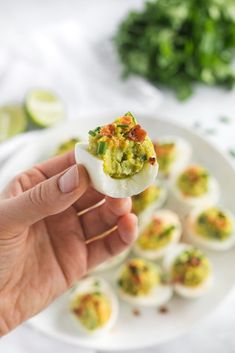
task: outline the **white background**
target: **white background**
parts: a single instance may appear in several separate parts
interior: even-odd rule
[[[108,41],[112,36],[119,21],[130,8],[141,7],[143,1],[136,0],[16,0],[0,1],[0,102],[22,99],[26,90],[32,86],[39,85],[54,87],[65,100],[68,106],[69,118],[75,119],[80,117],[84,111],[101,111],[117,106],[129,109],[148,111],[174,119],[184,124],[195,127],[195,122],[200,122],[199,132],[218,145],[227,153],[228,149],[235,148],[235,93],[216,89],[197,88],[195,96],[186,103],[182,104],[176,101],[172,94],[167,92],[161,93],[142,81],[134,80],[124,84],[118,81],[120,67],[109,63],[109,58],[103,61],[102,50],[109,46]],[[206,322],[195,328],[185,336],[162,346],[153,348],[149,351],[161,353],[179,352],[228,353],[235,351],[235,296],[231,296],[229,300]],[[24,325],[0,341],[0,353],[30,353],[49,352],[53,351],[71,353],[85,351],[77,348],[56,342],[33,331]],[[227,116],[232,120],[230,125],[221,123],[218,117],[222,116]],[[0,152],[4,150],[1,146]]]

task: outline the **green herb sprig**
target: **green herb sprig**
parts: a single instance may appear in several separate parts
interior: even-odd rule
[[[124,76],[131,74],[136,74],[144,77],[155,85],[162,85],[172,89],[180,100],[184,100],[192,95],[195,83],[202,83],[209,86],[219,85],[229,89],[234,86],[235,78],[235,72],[231,65],[235,55],[235,0],[154,0],[146,2],[142,11],[129,13],[125,20],[121,23],[114,40],[119,56],[123,64]]]

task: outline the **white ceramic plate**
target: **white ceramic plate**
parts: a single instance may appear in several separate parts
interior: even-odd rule
[[[169,312],[165,315],[158,313],[156,309],[141,309],[141,316],[134,316],[131,307],[122,302],[118,323],[111,332],[102,337],[91,338],[80,334],[68,314],[67,303],[68,293],[61,297],[42,313],[30,320],[30,324],[40,331],[64,341],[76,344],[80,346],[110,351],[143,348],[165,342],[185,332],[217,308],[234,286],[235,278],[235,269],[234,265],[235,249],[224,253],[208,253],[215,270],[215,283],[211,291],[203,298],[193,301],[187,301],[175,296],[168,306]],[[235,204],[233,195],[235,188],[235,171],[226,158],[205,140],[192,132],[174,123],[145,116],[137,115],[138,119],[150,133],[152,138],[164,135],[177,135],[187,139],[193,146],[193,160],[206,165],[217,178],[222,190],[222,196],[221,203],[235,213]],[[2,187],[14,175],[24,169],[30,167],[33,163],[46,158],[52,154],[56,146],[60,141],[76,134],[84,135],[90,129],[107,122],[117,115],[113,113],[106,116],[94,116],[79,120],[75,123],[68,125],[63,124],[56,128],[44,131],[28,146],[19,151],[14,157],[5,164],[5,168],[0,174],[0,182]],[[177,205],[171,204],[172,208],[177,211]],[[112,272],[106,276],[113,276]]]

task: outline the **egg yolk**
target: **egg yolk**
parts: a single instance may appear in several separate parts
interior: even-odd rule
[[[150,205],[154,202],[158,200],[160,196],[162,191],[161,187],[160,187],[156,185],[152,185],[139,194],[132,197],[132,204],[134,213],[138,215],[139,214],[143,211]]]
[[[172,271],[171,275],[173,283],[178,283],[188,287],[196,287],[205,281],[208,277],[210,273],[210,265],[208,260],[199,249],[193,248],[184,251],[176,258],[172,267]]]
[[[137,241],[138,244],[142,249],[147,250],[157,250],[165,246],[170,243],[172,239],[173,231],[175,230],[175,226],[171,224],[166,224],[161,218],[155,217],[153,219],[140,235],[140,236]]]
[[[110,318],[111,314],[111,305],[109,300],[105,294],[100,292],[94,292],[92,293],[85,293],[77,296],[73,303],[71,308],[73,312],[77,317],[85,328],[90,331],[93,331],[105,325]]]
[[[180,190],[185,196],[192,197],[199,197],[203,195],[208,191],[209,177],[208,171],[202,167],[198,166],[190,166],[178,177],[177,184]]]
[[[120,276],[118,283],[119,287],[125,292],[130,295],[135,296],[144,296],[149,294],[153,288],[154,288],[160,283],[161,279],[158,269],[154,264],[147,261],[143,259],[137,258],[136,259],[132,259],[128,262]]]
[[[172,143],[169,142],[165,143],[158,143],[154,144],[154,146],[156,153],[159,165],[159,170],[164,173],[168,173],[173,162],[175,161],[176,157],[176,147],[175,143],[171,142]]]
[[[231,234],[232,234],[233,228],[233,223],[230,217],[218,208],[213,207],[206,210],[199,215],[196,221],[196,233],[208,239],[219,240],[223,241],[224,240],[228,239]]]
[[[156,156],[153,145],[145,130],[136,122],[136,120],[131,113],[127,113],[126,115],[116,119],[113,123],[104,126],[98,127],[96,129],[89,131],[89,142],[88,151],[103,161],[104,172],[113,178],[120,179],[130,177],[141,171],[146,164],[147,163],[153,165],[156,163]]]

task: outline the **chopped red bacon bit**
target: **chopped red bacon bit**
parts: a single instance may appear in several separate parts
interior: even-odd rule
[[[158,308],[158,312],[162,314],[165,314],[169,312],[169,310],[166,306],[162,306]]]
[[[81,308],[74,308],[73,310],[74,314],[78,316],[79,317],[82,315],[83,311],[84,310],[80,307]]]
[[[133,315],[138,316],[142,315],[141,314],[139,310],[140,309],[135,308],[132,310],[133,314]]]
[[[123,124],[130,125],[133,121],[132,117],[130,116],[124,116],[119,118],[120,120],[118,122],[118,124]]]
[[[199,259],[195,257],[194,257],[190,259],[190,265],[194,266],[198,266],[201,262],[200,259]]]
[[[112,137],[110,136],[114,135],[115,131],[115,125],[113,124],[109,124],[107,125],[102,127],[100,131],[100,135],[103,136]]]
[[[156,157],[150,157],[149,159],[149,163],[152,165],[154,165],[156,161]]]
[[[143,142],[145,139],[147,135],[146,131],[142,128],[141,127],[138,123],[137,125],[132,128],[129,132],[128,134],[128,138],[133,141],[139,142]]]

